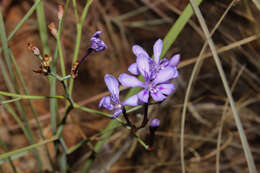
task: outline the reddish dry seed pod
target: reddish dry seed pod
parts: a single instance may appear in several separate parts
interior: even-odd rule
[[[78,68],[79,62],[77,61],[74,63],[73,63],[71,71],[71,75],[74,80],[78,75],[77,66]]]
[[[29,44],[28,42],[27,47],[33,54],[37,56],[40,55],[40,52],[38,48],[32,44],[30,42]]]
[[[52,35],[56,37],[57,35],[57,30],[54,23],[52,21],[48,26],[49,29]]]
[[[58,18],[60,21],[63,17],[64,13],[64,6],[62,5],[58,5]]]
[[[48,75],[49,71],[49,67],[47,68],[43,68],[45,67],[41,66],[40,65],[39,70],[33,70],[33,72],[41,74]]]
[[[48,55],[44,55],[43,59],[41,61],[41,67],[40,65],[39,70],[33,70],[33,72],[42,74],[47,75],[48,75],[49,71],[50,73],[50,68],[52,60],[52,57]]]
[[[50,67],[52,61],[52,57],[46,54],[46,56],[45,54],[41,63],[44,68]]]

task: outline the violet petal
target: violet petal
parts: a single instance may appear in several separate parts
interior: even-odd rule
[[[103,107],[102,106],[107,109],[109,110],[113,110],[114,109],[114,105],[112,104],[110,96],[104,96],[101,100],[99,104],[99,107]]]
[[[119,101],[119,84],[117,80],[113,75],[107,74],[106,74],[104,78],[106,84],[108,89],[110,92],[112,97],[114,97],[118,99]]]
[[[156,118],[155,118],[151,120],[150,126],[151,128],[155,128],[159,127],[160,123],[160,120]]]
[[[122,110],[121,109],[117,109],[116,111],[115,109],[114,115],[110,118],[113,119],[114,119],[118,117],[122,112]]]
[[[137,94],[139,99],[143,102],[146,103],[148,103],[149,95],[149,91],[145,89],[144,89]]]
[[[155,43],[153,47],[154,59],[154,61],[158,64],[160,60],[160,56],[162,51],[163,45],[163,41],[160,39],[158,39]]]
[[[132,96],[128,98],[128,99],[123,102],[124,105],[131,106],[136,106],[140,104],[140,102],[137,94],[136,94]]]
[[[148,57],[143,54],[139,54],[136,61],[139,71],[145,78],[148,78],[150,74],[150,66],[148,58],[150,57]]]
[[[174,71],[174,73],[173,78],[177,78],[179,75],[179,71],[178,73],[177,67],[173,67]]]
[[[160,91],[164,94],[166,95],[170,95],[174,90],[175,88],[174,84],[161,84],[157,86],[156,89]]]
[[[175,67],[179,64],[180,60],[180,54],[177,54],[173,56],[169,61],[169,66]]]
[[[151,95],[153,99],[154,100],[158,102],[162,101],[167,97],[164,95],[163,94],[161,91],[156,91],[158,92],[151,92]]]
[[[175,70],[171,67],[167,66],[169,67],[167,67],[164,69],[160,70],[155,79],[153,82],[155,84],[163,83],[173,78],[175,73]]]
[[[120,74],[119,78],[118,78],[120,82],[123,86],[132,87],[141,87],[143,86],[143,82],[139,80],[135,77],[127,74],[125,73],[121,73],[123,74]]]
[[[132,48],[133,53],[137,56],[140,54],[144,54],[145,56],[149,57],[148,53],[140,46],[138,45],[134,45]]]
[[[134,75],[139,75],[138,66],[137,68],[137,63],[134,63],[130,65],[128,69],[128,71]]]

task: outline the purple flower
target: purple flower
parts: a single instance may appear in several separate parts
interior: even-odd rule
[[[111,119],[117,118],[123,111],[124,107],[124,105],[133,106],[137,106],[139,101],[137,96],[135,95],[127,99],[126,101],[122,102],[120,101],[119,96],[120,89],[119,88],[119,84],[117,80],[113,75],[107,74],[106,74],[104,78],[106,84],[108,89],[111,94],[110,96],[104,96],[101,100],[99,104],[99,107],[103,107],[109,110],[113,110],[115,111],[113,117],[112,115]]]
[[[156,118],[154,120],[153,118],[150,124],[150,128],[158,128],[160,124],[160,120]]]
[[[107,47],[103,40],[100,39],[100,36],[102,31],[97,31],[91,38],[91,47],[95,52],[99,52],[105,50]]]
[[[154,100],[157,101],[163,101],[166,97],[166,96],[171,94],[174,90],[174,84],[169,83],[169,80],[175,77],[177,72],[174,68],[170,67],[170,66],[160,70],[154,79],[152,75],[153,71],[152,66],[150,66],[149,59],[146,54],[144,54],[140,53],[137,58],[136,65],[137,63],[137,68],[140,74],[143,76],[145,81],[143,82],[139,80],[135,77],[124,73],[119,76],[119,80],[120,82],[123,86],[134,87],[143,87],[143,91],[142,89],[137,95],[139,100],[144,103],[148,103],[149,98],[150,94]]]
[[[159,72],[159,71],[164,69],[167,67],[172,67],[176,72],[174,78],[178,77],[178,72],[177,68],[176,68],[180,60],[180,54],[177,54],[175,55],[169,60],[165,58],[164,58],[160,60],[160,58],[163,46],[163,41],[160,39],[158,39],[155,43],[153,47],[154,59],[150,58],[148,54],[143,48],[138,45],[134,45],[132,48],[133,53],[138,57],[141,53],[142,54],[148,58],[150,67],[150,75],[151,80],[156,78],[156,76]],[[135,75],[139,75],[140,73],[139,69],[138,68],[137,63],[134,63],[129,66],[128,71]]]

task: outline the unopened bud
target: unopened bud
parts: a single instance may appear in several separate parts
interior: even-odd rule
[[[157,129],[158,128],[160,124],[160,120],[156,118],[154,120],[153,118],[150,124],[150,128],[153,129]]]
[[[57,30],[54,23],[52,21],[48,26],[49,29],[52,34],[52,35],[56,37],[57,35]]]
[[[148,144],[149,146],[149,150],[153,150],[154,146],[152,145],[154,144],[155,132],[159,126],[160,124],[160,120],[156,118],[152,120],[150,124],[150,131]]]
[[[37,56],[40,55],[40,52],[38,48],[32,44],[30,43],[28,43],[27,46],[30,51],[35,55]]]
[[[104,41],[100,39],[101,31],[97,31],[91,38],[91,47],[95,52],[99,52],[104,50],[108,47],[107,46],[104,42]]]
[[[60,21],[63,17],[64,13],[64,6],[62,5],[58,5],[58,18]]]

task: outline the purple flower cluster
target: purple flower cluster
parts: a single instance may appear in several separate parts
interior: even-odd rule
[[[124,101],[125,102],[120,102],[119,97],[119,84],[115,77],[111,75],[106,75],[105,80],[107,87],[111,94],[111,96],[106,96],[101,99],[99,106],[104,107],[109,110],[115,110],[114,116],[111,118],[116,118],[122,113],[122,109],[125,105],[132,106],[136,106],[141,104],[148,103],[151,96],[154,101],[158,102],[162,101],[169,95],[174,91],[175,87],[170,81],[172,79],[178,77],[178,73],[177,66],[180,60],[180,54],[175,55],[169,60],[165,58],[160,59],[161,54],[163,45],[163,41],[159,38],[153,46],[154,59],[152,59],[144,49],[138,45],[134,45],[132,49],[133,52],[136,56],[136,63],[131,64],[127,70],[133,75],[131,75],[124,73],[120,75],[118,79],[120,83],[124,86],[131,87],[141,87],[143,88],[140,92]],[[138,79],[134,75],[142,75],[144,78],[144,82]]]
[[[180,54],[174,55],[169,61],[165,58],[160,60],[160,56],[162,51],[163,43],[161,39],[158,39],[153,47],[154,55],[154,59],[150,58],[146,51],[141,47],[137,45],[133,46],[133,51],[137,58],[135,63],[131,65],[128,70],[134,75],[138,75],[141,74],[144,78],[144,82],[131,75],[124,73],[119,76],[119,81],[123,86],[134,87],[142,87],[143,89],[137,95],[140,100],[145,103],[148,103],[150,94],[154,101],[162,101],[169,95],[174,91],[174,84],[170,83],[171,79],[178,77],[178,72],[176,66],[178,65],[180,58]]]

